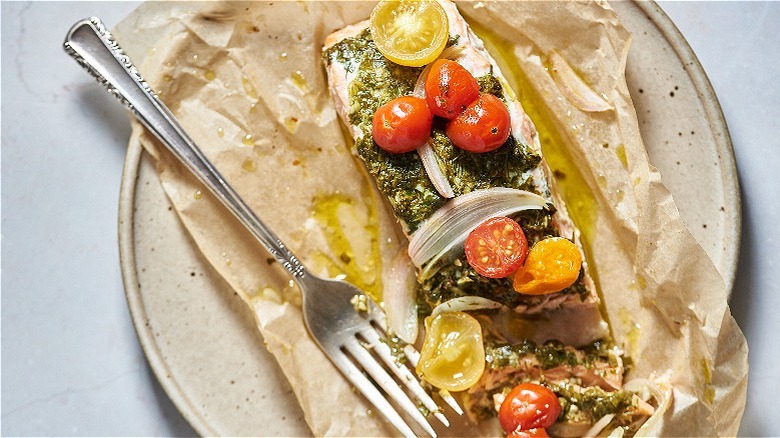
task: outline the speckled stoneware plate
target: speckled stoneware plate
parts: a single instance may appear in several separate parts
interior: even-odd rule
[[[176,406],[199,434],[210,436],[301,436],[310,434],[295,399],[278,365],[266,350],[250,311],[205,261],[181,225],[161,187],[150,159],[138,144],[130,144],[125,165],[120,202],[120,252],[128,302],[142,347],[159,381]],[[653,164],[661,170],[664,181],[673,194],[685,223],[713,260],[730,287],[733,283],[740,237],[740,201],[735,164],[728,132],[717,100],[700,64],[675,26],[654,2],[616,2],[613,6],[634,37],[627,65],[627,80],[639,117],[641,132]]]

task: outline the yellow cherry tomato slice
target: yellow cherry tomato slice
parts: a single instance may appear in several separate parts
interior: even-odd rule
[[[433,386],[450,391],[461,391],[469,388],[478,382],[485,369],[485,354],[481,326],[475,318],[463,312],[446,312],[426,320],[426,336],[422,347],[419,361],[416,370],[419,375]]]
[[[449,36],[449,27],[447,15],[443,8],[438,2],[429,0],[383,0],[374,9],[370,18],[370,27],[373,38],[379,51],[391,61],[402,65],[416,67],[425,65],[435,60],[441,53],[445,47]]]
[[[572,285],[578,279],[582,261],[582,257],[578,247],[566,238],[554,237],[541,240],[534,245],[530,250],[524,264],[515,274],[513,281],[514,288],[518,293],[537,295],[558,292]]]

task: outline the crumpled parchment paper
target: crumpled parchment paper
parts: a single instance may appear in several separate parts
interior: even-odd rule
[[[744,409],[747,384],[747,343],[726,305],[729,292],[715,266],[682,223],[676,207],[658,172],[649,164],[623,74],[630,37],[606,2],[468,2],[459,5],[467,20],[497,36],[500,62],[524,77],[517,90],[542,103],[571,160],[578,169],[592,199],[583,207],[594,225],[585,236],[614,337],[635,363],[629,377],[668,375],[674,387],[674,402],[657,433],[678,436],[735,435]],[[390,283],[392,260],[403,256],[407,243],[378,193],[349,148],[328,93],[319,51],[326,34],[367,17],[374,4],[362,2],[285,2],[171,3],[149,2],[125,19],[115,30],[121,45],[130,53],[144,54],[140,70],[193,138],[247,202],[307,266],[324,275],[346,274],[349,280],[375,287]],[[205,257],[254,311],[260,332],[290,381],[314,435],[381,436],[395,434],[330,364],[307,335],[297,306],[301,297],[286,274],[203,187],[135,121],[133,135],[155,159],[162,183],[182,222]],[[615,108],[599,113],[581,111],[563,96],[548,68],[547,57],[555,50],[588,85]],[[346,263],[338,250],[346,241],[357,259]],[[466,435],[478,432],[464,426],[444,432]],[[571,209],[578,200],[566,199]],[[323,205],[332,213],[323,217]]]

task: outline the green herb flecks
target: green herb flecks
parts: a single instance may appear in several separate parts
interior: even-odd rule
[[[487,74],[475,79],[480,87],[480,92],[492,94],[499,98],[503,98],[503,88],[500,82],[497,77],[492,74]]]
[[[511,135],[503,145],[492,151],[484,153],[474,153],[455,147],[444,132],[444,124],[438,124],[433,128],[432,139],[433,148],[440,161],[442,169],[457,195],[468,193],[475,190],[493,187],[506,187],[534,191],[531,185],[529,171],[538,165],[541,158],[525,145],[519,142]]]
[[[380,341],[387,345],[389,347],[391,355],[395,361],[399,364],[405,364],[408,360],[406,355],[404,349],[408,344],[395,335],[390,335],[385,337],[381,337]]]
[[[636,397],[634,393],[624,390],[606,391],[598,387],[583,388],[566,382],[547,384],[552,391],[558,395],[562,410],[558,420],[562,421],[594,423],[606,415],[615,414],[614,423],[624,426],[630,424],[636,404]]]
[[[579,349],[569,347],[557,341],[549,341],[543,344],[538,344],[529,340],[525,340],[518,344],[511,344],[492,342],[487,343],[485,348],[487,367],[492,370],[504,367],[519,367],[523,359],[532,355],[538,362],[541,369],[545,370],[557,367],[562,365],[591,367],[597,361],[613,364],[613,356],[610,352],[611,344],[602,341],[598,341]]]

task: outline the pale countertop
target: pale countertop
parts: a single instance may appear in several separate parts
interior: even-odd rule
[[[131,2],[1,2],[2,36],[2,295],[2,388],[0,436],[187,436],[195,434],[160,387],[147,364],[132,325],[122,284],[117,243],[117,211],[120,181],[129,127],[125,111],[63,52],[61,45],[69,26],[81,19],[96,14],[111,28],[139,3]],[[746,336],[751,350],[748,401],[740,436],[770,436],[779,434],[774,419],[780,389],[780,316],[780,283],[771,279],[780,269],[775,257],[780,253],[780,88],[775,80],[780,69],[780,2],[662,2],[662,6],[688,40],[713,85],[728,124],[734,147],[742,197],[742,247],[731,305],[735,317]]]

